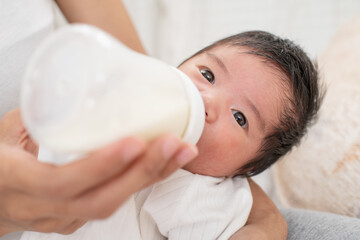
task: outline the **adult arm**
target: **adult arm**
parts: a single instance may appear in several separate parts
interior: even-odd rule
[[[145,54],[145,51],[141,43],[137,33],[125,6],[121,0],[56,0],[59,7],[66,18],[71,23],[85,23],[94,25],[106,31],[134,50]]]
[[[286,240],[287,236],[287,224],[284,218],[280,212],[272,201],[266,194],[253,180],[249,179],[250,186],[253,197],[253,206],[251,211],[247,222],[245,226],[235,233],[230,239],[233,240]]]
[[[135,192],[154,182],[164,178],[191,159],[196,156],[196,148],[183,143],[178,139],[170,135],[162,136],[150,143],[146,143],[139,138],[130,138],[122,139],[93,153],[89,156],[67,165],[59,166],[38,162],[36,156],[36,147],[29,137],[21,122],[19,110],[8,113],[0,122],[0,236],[12,232],[26,230],[44,232],[57,232],[66,234],[71,233],[81,226],[89,219],[99,219],[108,217],[130,196]]]

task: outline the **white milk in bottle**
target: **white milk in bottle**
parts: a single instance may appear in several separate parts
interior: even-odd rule
[[[191,143],[196,143],[200,136],[204,125],[205,113],[201,95],[188,77],[177,69],[160,61],[132,51],[108,34],[93,26],[79,24],[66,26],[49,36],[36,51],[29,63],[22,86],[21,99],[21,106],[24,123],[30,134],[41,146],[55,154],[85,154],[90,151],[97,149],[118,139],[130,135],[137,135],[142,136],[149,140],[163,133],[172,133]]]

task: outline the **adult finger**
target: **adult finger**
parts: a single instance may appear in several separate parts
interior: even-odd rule
[[[50,218],[55,218],[59,217],[58,212],[62,212],[66,207],[66,203],[63,202],[40,198],[35,197],[21,192],[9,190],[2,192],[2,196],[0,199],[0,203],[1,219],[6,221],[10,223],[16,223],[23,227],[34,221],[39,219]]]
[[[58,233],[67,235],[70,234],[74,233],[75,231],[84,225],[85,225],[88,220],[74,220],[73,222],[66,226],[62,229],[58,231]]]
[[[133,160],[134,160],[144,152],[146,145],[144,141],[138,138],[131,137],[116,142],[100,150],[95,152],[89,156],[66,165],[60,167],[56,170],[55,177],[57,181],[54,187],[53,183],[47,187],[51,190],[52,188],[54,193],[61,192],[61,196],[66,198],[73,197],[99,185],[105,181],[119,174],[130,165]]]
[[[28,192],[32,192],[41,187],[47,181],[51,181],[51,174],[54,167],[53,165],[40,163],[36,161],[36,157],[30,153],[23,150],[17,147],[5,144],[0,144],[0,155],[1,159],[0,164],[0,189],[13,189]]]
[[[158,178],[158,175],[169,160],[175,161],[174,156],[178,151],[182,145],[179,139],[172,136],[164,136],[151,143],[151,145],[146,153],[143,155],[135,162],[122,174],[100,187],[99,187],[77,199],[77,203],[71,205],[70,211],[76,214],[76,215],[91,218],[104,218],[109,216],[129,197],[134,193],[144,187],[148,182],[152,182],[152,180]]]
[[[19,109],[17,109],[6,113],[0,120],[0,141],[11,145],[15,145],[18,141],[19,137],[24,130],[25,129],[22,122]]]
[[[41,199],[18,192],[6,192],[0,200],[1,215],[0,226],[0,232],[4,226],[11,227],[12,231],[30,230],[40,232],[56,232],[64,234],[69,234],[73,232],[88,221],[85,219],[74,218],[73,216],[63,216],[64,210],[69,203],[60,201]]]
[[[36,231],[37,232],[50,233],[54,232],[62,234],[70,234],[74,232],[79,228],[84,225],[87,221],[87,220],[74,219],[58,218],[43,218],[45,219],[40,219],[32,222],[30,227],[28,230]]]
[[[73,220],[62,219],[58,218],[44,218],[46,219],[41,219],[30,222],[27,227],[27,230],[45,233],[48,233],[57,232],[67,226],[73,222]]]
[[[175,160],[169,161],[167,163],[164,167],[159,173],[157,178],[147,184],[147,185],[151,185],[154,183],[166,178],[176,171],[179,167],[180,166],[185,166],[189,161],[189,159],[193,159],[194,158],[198,155],[198,150],[196,146],[188,143],[184,143],[180,150],[178,152],[174,157]]]
[[[6,145],[0,145],[0,152],[5,154],[3,156],[4,161],[0,161],[0,178],[4,177],[2,182],[13,188],[33,195],[54,198],[66,198],[80,193],[100,183],[129,165],[132,159],[135,159],[145,149],[145,143],[139,139],[132,138],[123,139],[104,148],[85,158],[64,166],[59,167],[44,163],[33,161],[33,156],[22,150]]]
[[[26,130],[24,128],[24,130],[20,135],[18,140],[17,145],[18,146],[28,152],[32,154],[37,158],[39,150],[39,146],[35,143]]]

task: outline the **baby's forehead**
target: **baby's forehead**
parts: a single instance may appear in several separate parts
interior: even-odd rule
[[[278,120],[287,108],[291,105],[292,93],[291,82],[285,70],[278,65],[274,60],[253,48],[241,46],[220,46],[210,50],[209,53],[217,55],[223,61],[224,65],[228,67],[229,71],[235,74],[235,78],[249,77],[250,81],[258,81],[260,85],[261,80],[266,81],[267,91],[266,97],[260,99],[258,103],[269,101],[269,98],[275,98],[272,102],[275,106]],[[254,89],[254,85],[244,85],[242,79],[241,79],[233,84],[238,85],[247,92]],[[268,121],[274,121],[274,119],[269,118]],[[259,89],[255,89],[255,91],[259,91]]]
[[[252,69],[242,67],[246,64],[252,65],[257,64],[262,67],[256,70],[262,72],[270,72],[272,77],[269,80],[279,89],[277,92],[278,96],[282,103],[286,104],[289,100],[292,93],[291,81],[286,71],[270,56],[266,54],[263,54],[260,50],[253,48],[245,46],[238,46],[223,44],[224,45],[214,46],[204,50],[196,54],[188,60],[192,59],[206,61],[210,62],[215,60],[218,64],[223,65],[233,74],[238,74],[239,76],[244,72]]]
[[[273,73],[275,81],[281,83],[285,89],[288,89],[289,79],[290,81],[288,74],[273,57],[268,54],[263,53],[258,49],[245,46],[239,46],[227,45],[223,45],[217,46],[204,51],[198,55],[205,58],[210,58],[215,55],[219,58],[231,58],[230,61],[223,61],[224,65],[233,64],[237,63],[236,59],[247,61],[247,60],[252,59],[249,61],[259,62],[263,64],[263,68]],[[243,61],[240,61],[239,64],[243,64]]]

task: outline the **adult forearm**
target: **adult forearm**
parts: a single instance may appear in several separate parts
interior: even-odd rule
[[[97,26],[108,32],[120,40],[126,45],[135,50],[142,53],[146,53],[141,43],[137,33],[129,15],[122,0],[56,0],[59,7],[68,21],[71,23],[85,23]]]
[[[249,178],[249,182],[251,189],[253,197],[253,206],[248,219],[246,225],[237,232],[231,237],[231,240],[241,240],[245,239],[250,240],[286,240],[287,236],[287,224],[284,218],[270,198],[266,194],[255,182],[250,179]]]

